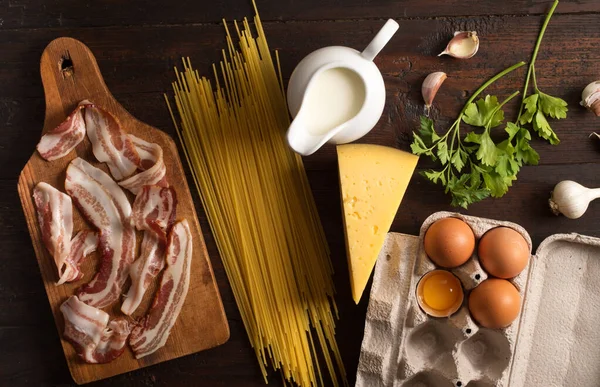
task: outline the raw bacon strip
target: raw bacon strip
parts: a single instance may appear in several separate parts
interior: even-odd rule
[[[106,162],[113,177],[117,180],[121,180],[132,175],[141,164],[141,160],[132,141],[122,129],[116,117],[98,106],[93,105],[86,105],[84,117],[88,136],[93,146],[93,152],[97,160],[101,162]]]
[[[129,342],[132,349],[138,359],[153,353],[160,348],[164,346],[182,308],[189,286],[192,251],[192,238],[187,219],[175,224],[169,233],[166,262],[167,266],[162,276],[159,289],[148,314],[132,332]]]
[[[71,236],[73,232],[72,207],[72,202],[70,197],[47,183],[41,182],[34,187],[33,196],[37,211],[43,242],[50,253],[53,257],[60,277],[66,260],[67,260],[71,246]]]
[[[171,187],[166,188],[157,186],[145,186],[139,194],[137,195],[133,205],[132,216],[133,223],[138,230],[147,230],[152,231],[157,234],[165,234],[164,240],[166,240],[166,231],[173,225],[176,215],[177,196],[175,190]]]
[[[131,328],[128,322],[123,318],[118,318],[109,322],[109,316],[106,312],[88,305],[82,302],[75,296],[70,296],[60,307],[65,320],[64,338],[71,343],[80,357],[88,363],[106,363],[111,361],[118,357],[124,352],[126,340],[129,335]]]
[[[102,336],[94,354],[94,358],[97,363],[107,363],[118,357],[124,352],[126,343],[132,328],[129,322],[124,317],[120,317],[110,321]]]
[[[166,248],[165,243],[149,232],[145,232],[142,243],[140,256],[130,267],[129,275],[131,279],[131,285],[121,307],[121,311],[127,315],[131,315],[139,306],[147,289],[152,281],[165,266],[165,254]]]
[[[143,171],[119,183],[122,187],[127,189],[137,196],[143,186],[148,185],[157,185],[166,186],[166,178],[165,180],[166,169],[163,158],[163,153],[162,149],[159,145],[145,141],[131,134],[128,136],[132,140],[141,159],[141,168]]]
[[[166,232],[173,224],[176,214],[176,208],[177,200],[174,188],[164,188],[156,186],[145,186],[135,199],[133,207],[133,222],[138,230],[145,230],[140,256],[131,266],[129,274],[132,283],[120,310],[126,315],[130,315],[138,308],[147,289],[152,281],[164,267],[166,244]]]
[[[129,219],[132,213],[132,207],[126,195],[116,182],[106,173],[100,169],[93,166],[82,158],[77,158],[72,160],[71,164],[78,169],[89,176],[94,180],[104,187],[106,191],[112,199],[121,216],[121,217]],[[98,226],[99,229],[102,229]]]
[[[83,274],[80,270],[80,266],[84,258],[96,250],[98,243],[98,238],[96,233],[89,230],[81,230],[71,241],[70,252],[64,263],[61,276],[57,284],[59,285],[68,282],[76,281],[82,278]]]
[[[84,106],[90,104],[89,101],[82,101],[70,115],[60,124],[55,128],[43,135],[37,146],[37,149],[43,159],[48,161],[52,161],[63,157],[73,150],[85,137],[86,131],[84,119],[82,110]]]
[[[33,194],[38,213],[38,218],[42,232],[42,239],[53,257],[57,268],[59,278],[58,285],[68,282],[76,281],[84,276],[79,267],[83,258],[96,250],[97,242],[96,234],[90,231],[81,231],[71,240],[73,230],[72,209],[72,202],[69,196],[59,191],[50,185],[42,182],[35,187]]]
[[[81,287],[78,292],[79,298],[84,302],[92,306],[103,308],[115,302],[119,297],[127,277],[129,268],[135,257],[135,231],[131,223],[131,207],[121,188],[104,172],[81,159],[77,158],[71,162],[67,169],[65,188],[76,204],[85,218],[100,231],[98,247],[101,253],[101,260],[99,269],[94,278],[87,284]]]

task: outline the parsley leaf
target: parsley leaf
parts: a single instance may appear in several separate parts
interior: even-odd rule
[[[450,160],[451,156],[450,156],[447,143],[443,141],[439,141],[437,144],[437,155],[442,165],[446,165]]]
[[[538,107],[544,114],[549,116],[555,119],[562,119],[566,118],[568,109],[565,101],[559,98],[551,96],[540,91],[538,91],[539,98],[539,102]]]
[[[444,185],[446,184],[446,178],[444,174],[445,170],[439,171],[430,170],[428,171],[423,171],[421,174],[431,181],[435,184],[439,181]]]
[[[566,118],[567,108],[567,103],[563,100],[559,98],[551,96],[540,91],[535,85],[535,93],[522,100],[521,114],[517,121],[522,125],[532,123],[533,129],[537,132],[539,136],[548,141],[553,145],[557,145],[560,141],[550,125],[546,116],[557,119]],[[534,84],[535,82],[535,73],[534,75]],[[523,113],[523,107],[525,110]]]
[[[489,166],[493,166],[496,164],[498,153],[496,146],[490,136],[489,131],[484,131],[481,135],[476,135],[472,134],[473,132],[469,133],[465,141],[476,142],[474,141],[469,141],[475,139],[480,145],[476,153],[476,158],[482,162],[482,164]]]
[[[450,161],[455,168],[460,173],[465,165],[469,156],[469,154],[464,150],[460,149],[460,146],[459,148],[453,155]]]
[[[513,123],[509,122],[506,127],[505,130],[509,135],[509,141],[513,141],[511,140],[518,134],[521,129],[520,127]]]
[[[533,94],[523,100],[523,104],[526,110],[524,114],[520,117],[520,123],[523,124],[530,123],[533,117],[537,110],[538,94]]]
[[[546,118],[540,109],[538,110],[534,117],[533,124],[533,129],[537,132],[539,136],[549,141],[553,145],[557,145],[560,141],[555,133],[550,126]]]
[[[516,180],[516,176],[512,176],[504,177],[494,171],[491,171],[483,175],[484,182],[486,188],[490,191],[490,195],[495,198],[501,197],[507,192],[509,187],[512,186],[512,181]]]
[[[504,119],[504,112],[499,108],[501,107],[496,96],[487,95],[484,99],[480,99],[475,103],[469,103],[462,118],[464,122],[473,126],[486,127],[490,126],[492,128],[498,126]]]
[[[467,209],[469,205],[475,202],[480,201],[490,196],[490,191],[484,188],[473,189],[472,187],[467,186],[467,182],[469,182],[470,176],[469,174],[464,174],[459,178],[454,177],[449,183],[449,191],[452,196],[451,206],[459,206]]]
[[[496,165],[494,167],[494,171],[499,175],[503,177],[509,177],[514,176],[519,172],[520,167],[514,156],[515,151],[513,147],[508,143],[507,149],[501,151],[498,157]]]
[[[436,132],[434,128],[434,122],[429,118],[425,116],[421,116],[420,123],[419,136],[422,138],[425,145],[430,146],[435,142],[440,139]]]
[[[530,132],[526,129],[516,127],[520,130],[515,134],[514,138],[516,138],[515,153],[515,158],[517,162],[521,165],[526,164],[533,165],[537,165],[539,161],[539,155],[530,145],[531,136]]]

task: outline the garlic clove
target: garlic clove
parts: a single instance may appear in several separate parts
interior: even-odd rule
[[[443,72],[435,72],[428,75],[423,82],[422,87],[422,95],[427,109],[430,108],[437,93],[440,87],[447,77],[447,74]]]
[[[467,59],[473,57],[477,53],[479,46],[479,39],[476,31],[456,31],[453,38],[452,38],[443,52],[437,56],[447,55],[461,59]]]
[[[582,101],[579,103],[598,116],[600,116],[600,81],[595,81],[586,86],[582,93]]]

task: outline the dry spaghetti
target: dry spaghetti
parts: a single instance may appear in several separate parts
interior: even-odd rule
[[[176,71],[177,80],[173,85],[179,120],[169,108],[200,195],[249,338],[266,381],[268,364],[281,371],[286,379],[303,386],[323,385],[323,376],[317,358],[320,351],[330,377],[339,386],[337,373],[346,385],[345,372],[335,338],[335,321],[337,312],[333,298],[332,268],[327,245],[301,159],[285,144],[284,131],[289,125],[278,56],[276,69],[267,44],[257,11],[254,20],[258,36],[253,36],[247,19],[240,25],[234,23],[240,46],[236,48],[226,24],[227,47],[218,68],[213,64],[216,87],[194,70],[189,59],[183,59],[183,72]]]

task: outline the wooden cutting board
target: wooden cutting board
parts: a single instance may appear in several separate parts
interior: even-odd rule
[[[45,94],[46,112],[43,133],[57,126],[77,105],[81,100],[87,99],[101,106],[119,118],[125,130],[147,141],[159,144],[163,148],[168,180],[174,187],[178,195],[177,219],[188,219],[193,236],[193,255],[190,287],[184,306],[165,346],[153,354],[138,360],[135,359],[129,347],[122,356],[108,364],[87,364],[77,356],[72,346],[63,339],[62,345],[69,368],[76,383],[81,384],[105,378],[200,351],[223,344],[229,337],[229,328],[192,199],[175,143],[167,134],[134,118],[115,100],[105,84],[93,54],[83,43],[71,38],[58,38],[50,43],[42,54],[41,63],[41,75]],[[92,154],[90,141],[86,138],[69,156],[50,162],[43,160],[37,152],[33,154],[20,174],[18,190],[49,301],[61,339],[64,326],[63,317],[59,307],[77,288],[91,279],[96,271],[98,256],[92,254],[83,265],[84,278],[73,283],[57,286],[57,270],[51,256],[43,244],[32,197],[33,188],[39,182],[44,181],[64,192],[65,170],[70,161],[79,156],[108,172],[106,166],[97,162]],[[147,291],[143,303],[133,316],[136,320],[144,315],[153,298],[160,275]],[[79,230],[91,228],[79,214],[78,209],[74,209],[74,236]],[[120,315],[120,301],[105,310],[114,317]],[[142,236],[138,234],[138,249]],[[133,202],[133,196],[128,192],[129,197]]]

